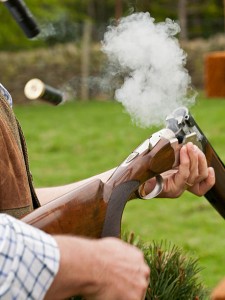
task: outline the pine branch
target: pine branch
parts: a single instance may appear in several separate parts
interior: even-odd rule
[[[139,239],[134,237],[134,233],[128,234],[130,235],[124,234],[124,240],[139,247],[144,252],[145,259],[151,270],[149,287],[146,296],[145,300],[199,300],[207,299],[209,293],[200,281],[199,276],[201,269],[198,265],[198,260],[188,256],[183,253],[182,249],[165,241],[157,242],[154,241],[150,244],[145,244]]]

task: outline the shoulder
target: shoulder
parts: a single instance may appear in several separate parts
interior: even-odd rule
[[[10,105],[11,107],[12,105],[12,98],[10,94],[4,86],[0,83],[0,92],[6,99]]]

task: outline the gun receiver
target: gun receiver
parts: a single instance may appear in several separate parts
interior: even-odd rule
[[[215,168],[217,173],[218,170],[216,186],[205,196],[224,218],[225,216],[225,190],[223,194],[221,175],[224,170],[224,166],[190,114],[186,107],[180,107],[166,118],[167,127],[155,133],[132,152],[113,172],[107,181],[103,183],[99,178],[91,181],[37,209],[22,219],[22,220],[47,232],[56,234],[63,233],[67,233],[92,237],[120,236],[122,214],[126,204],[134,193],[139,193],[140,197],[144,199],[148,199],[154,197],[159,194],[162,189],[162,182],[160,174],[173,168],[179,165],[179,153],[181,146],[191,141],[202,149],[206,156],[209,165]],[[156,177],[157,184],[154,190],[148,195],[142,197],[140,188],[143,183],[152,177]]]

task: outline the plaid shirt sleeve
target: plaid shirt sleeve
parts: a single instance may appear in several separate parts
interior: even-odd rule
[[[49,235],[25,223],[5,214],[0,214],[0,299],[4,300],[19,299],[28,299],[39,300],[43,299],[57,272],[59,267],[59,251],[55,240]]]

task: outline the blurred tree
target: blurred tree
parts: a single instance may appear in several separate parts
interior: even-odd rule
[[[123,9],[122,0],[116,0],[115,3],[116,1],[115,6],[115,19],[117,20],[121,18],[123,13]]]
[[[215,34],[219,33],[224,32],[224,26],[223,5],[222,1],[218,0],[189,0],[188,5],[188,11],[187,9],[188,16],[187,18],[188,22],[189,34],[189,38],[201,37],[206,38]]]
[[[82,42],[82,46],[81,51],[82,49],[81,62],[81,76],[82,80],[81,85],[81,100],[84,101],[88,101],[89,97],[89,78],[90,74],[91,54],[91,45],[92,27],[92,23],[95,18],[95,8],[93,0],[87,0],[87,16],[85,20],[84,19],[83,33]]]
[[[179,0],[178,5],[178,17],[180,25],[181,30],[180,35],[180,39],[183,40],[187,40],[188,37],[187,32],[187,0]]]
[[[223,0],[223,8],[224,22],[224,32],[225,30],[225,0]]]

